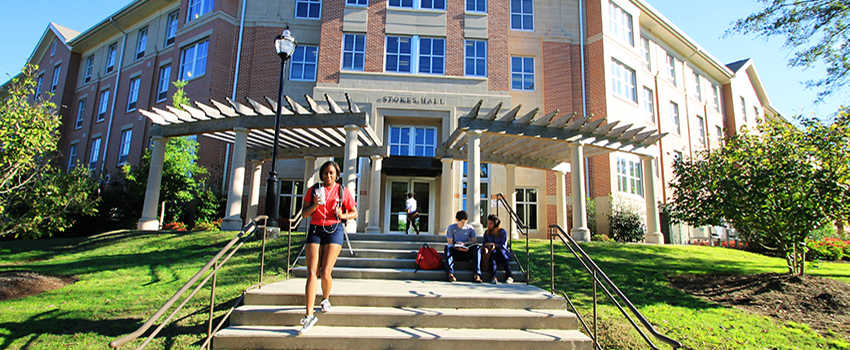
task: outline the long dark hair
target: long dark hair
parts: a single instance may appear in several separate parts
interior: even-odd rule
[[[487,230],[487,234],[495,235],[499,234],[501,229],[500,224],[501,226],[501,221],[499,217],[498,216],[494,214],[490,214],[487,218],[488,221],[492,221],[494,223],[494,227],[492,231],[491,229],[490,231],[489,224]]]

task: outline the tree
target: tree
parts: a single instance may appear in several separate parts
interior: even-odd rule
[[[181,110],[183,110],[182,104],[187,104],[187,105],[191,103],[191,101],[185,93],[184,88],[188,83],[188,81],[183,80],[179,80],[172,83],[177,89],[172,96],[172,106]]]
[[[734,226],[745,240],[777,253],[786,258],[790,273],[803,274],[805,266],[806,238],[815,230],[850,214],[850,152],[850,112],[841,110],[832,124],[824,124],[815,118],[799,118],[801,129],[781,121],[768,121],[758,127],[759,133],[751,134],[744,130],[739,134],[728,138],[725,146],[710,153],[701,153],[694,160],[677,160],[674,164],[674,178],[669,185],[675,190],[673,200],[668,209],[673,220],[697,226],[706,225],[721,225],[724,221]]]
[[[759,11],[736,21],[733,27],[727,31],[727,35],[734,33],[749,34],[753,33],[766,38],[777,37],[785,37],[784,48],[790,49],[793,53],[788,62],[789,66],[809,68],[820,62],[826,64],[827,77],[805,81],[806,87],[823,89],[818,94],[818,100],[822,100],[840,90],[850,82],[850,0],[758,0],[766,5]]]
[[[57,155],[58,129],[61,122],[53,102],[36,97],[32,104],[30,98],[35,95],[35,75],[38,68],[34,65],[27,65],[22,71],[23,75],[12,80],[6,99],[0,105],[0,236],[35,238],[52,235],[55,231],[62,231],[73,224],[72,214],[79,213],[91,216],[96,210],[93,205],[97,200],[97,185],[83,168],[65,173],[50,164]]]

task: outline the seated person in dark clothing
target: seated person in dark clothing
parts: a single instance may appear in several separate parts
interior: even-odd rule
[[[475,271],[473,282],[478,283],[482,282],[480,275],[481,271],[480,265],[481,261],[480,247],[476,243],[475,231],[471,225],[467,224],[468,218],[468,214],[464,211],[459,211],[456,215],[457,223],[450,225],[447,229],[447,245],[445,248],[445,264],[449,282],[453,282],[457,280],[454,274],[454,263],[456,260],[463,261],[472,261]]]
[[[511,253],[507,244],[507,232],[500,227],[501,222],[498,215],[490,214],[487,219],[487,229],[483,237],[484,245],[484,249],[490,251],[489,257],[490,263],[489,265],[492,278],[491,283],[499,284],[496,276],[497,264],[503,264],[507,278],[506,283],[511,284],[513,281],[510,265]]]

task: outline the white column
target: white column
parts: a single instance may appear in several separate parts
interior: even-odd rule
[[[571,178],[573,209],[573,227],[570,233],[572,238],[576,240],[585,242],[590,241],[590,231],[587,227],[586,212],[586,197],[584,180],[585,174],[583,151],[583,145],[576,143],[570,144],[571,152]]]
[[[434,230],[440,235],[445,235],[448,226],[454,223],[455,211],[454,202],[455,204],[455,191],[453,179],[454,175],[452,170],[453,160],[452,158],[441,158],[442,165],[441,184],[441,191],[440,212],[441,222],[439,226],[439,231]]]
[[[345,125],[346,137],[346,142],[344,156],[343,183],[352,195],[356,195],[356,170],[358,153],[357,136],[359,129],[358,125],[353,125]],[[357,219],[353,220],[348,220],[346,226],[345,231],[348,233],[352,233],[356,232],[357,226]]]
[[[477,130],[470,130],[467,134],[468,141],[467,144],[468,157],[467,166],[467,212],[469,216],[468,223],[475,228],[477,234],[480,235],[483,233],[483,227],[480,221],[480,210],[481,206],[480,189],[480,141],[481,131]]]
[[[316,156],[305,156],[304,159],[305,163],[304,168],[304,187],[305,195],[307,190],[311,188],[315,182],[315,172]]]
[[[654,177],[654,170],[653,157],[649,156],[641,156],[643,167],[644,197],[646,202],[647,224],[647,234],[645,240],[646,243],[655,244],[664,244],[664,238],[659,229],[659,224],[660,220],[659,216],[658,205],[656,199],[656,191]]]
[[[561,228],[567,229],[567,210],[566,181],[565,179],[566,173],[562,171],[555,171],[556,181],[556,207],[557,213],[556,217],[557,223]]]
[[[233,155],[230,187],[228,193],[228,198],[226,208],[226,215],[222,222],[221,231],[238,231],[242,229],[243,223],[241,217],[241,212],[242,198],[244,187],[245,162],[247,147],[247,141],[248,129],[242,128],[235,128],[235,141],[233,149]]]
[[[253,170],[251,189],[249,195],[249,204],[246,215],[246,220],[252,220],[257,216],[260,192],[261,180],[262,172],[262,168],[263,160],[252,160],[251,162]]]
[[[142,215],[138,222],[137,228],[140,230],[159,230],[159,222],[157,219],[157,210],[159,206],[159,198],[164,160],[165,149],[168,138],[158,136],[153,138],[153,144],[149,174],[146,190]]]
[[[516,199],[516,164],[506,164],[506,191],[505,196],[512,211],[517,212]],[[501,217],[502,223],[507,231],[512,232],[511,239],[519,239],[519,233],[516,228],[516,227],[510,219],[508,213],[505,213],[506,217]]]
[[[380,233],[380,227],[379,223],[381,210],[380,209],[380,192],[382,163],[382,156],[378,155],[372,155],[371,158],[372,162],[371,167],[371,177],[369,193],[369,209],[368,220],[366,229],[366,233]]]

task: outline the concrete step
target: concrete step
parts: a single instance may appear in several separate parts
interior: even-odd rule
[[[406,327],[429,328],[458,328],[481,329],[491,328],[506,329],[578,329],[578,322],[575,314],[562,310],[500,309],[439,309],[417,308],[355,307],[335,305],[330,313],[316,312],[322,326],[347,327]],[[287,326],[298,325],[305,312],[303,306],[255,306],[247,305],[237,308],[232,315],[230,324],[234,326]],[[335,302],[335,296],[330,301]]]
[[[214,349],[415,349],[466,350],[498,347],[505,349],[566,349],[589,350],[593,347],[590,339],[576,330],[540,330],[464,329],[388,327],[329,327],[322,325],[321,320],[309,333],[298,335],[300,327],[260,326],[232,326],[217,333],[214,340]]]
[[[357,249],[349,250],[346,244],[341,251],[339,257],[346,257],[370,258],[383,259],[415,259],[418,252],[418,250],[399,250],[377,249]]]
[[[415,269],[417,267],[415,259],[383,259],[377,258],[339,257],[335,266],[336,267],[349,267],[372,268],[411,268]],[[458,270],[468,270],[472,268],[472,262],[464,261],[459,261],[455,263],[455,268]],[[306,266],[306,257],[301,256],[298,261],[298,266]],[[519,271],[519,267],[515,262],[511,262],[511,267],[512,271]],[[499,270],[501,270],[503,266],[499,265]]]
[[[420,242],[419,244],[426,243],[438,243],[440,242],[445,243],[446,239],[445,235],[429,235],[423,234],[419,235],[391,234],[373,234],[357,233],[355,234],[349,234],[349,238],[352,242],[359,241],[383,241]]]
[[[418,251],[425,243],[439,252],[442,252],[446,244],[445,238],[440,242],[417,242],[395,241],[365,240],[351,240],[351,246],[355,249],[376,249],[399,250],[414,250]],[[348,244],[343,244],[344,249],[348,248]]]
[[[420,270],[418,271],[414,268],[371,268],[349,267],[334,267],[332,274],[333,278],[348,279],[376,279],[399,280],[420,280],[443,281],[447,280],[447,275],[445,270]],[[462,270],[456,267],[454,273],[457,279],[461,281],[472,281],[474,274],[471,268],[467,270]],[[292,275],[301,278],[306,278],[307,274],[307,269],[303,266],[298,266],[291,270]],[[512,276],[516,282],[521,282],[525,281],[522,273],[518,271],[512,271]],[[506,276],[503,270],[497,270],[497,278],[501,281],[506,281]],[[487,273],[483,273],[482,278],[485,282],[489,282],[492,277]]]

